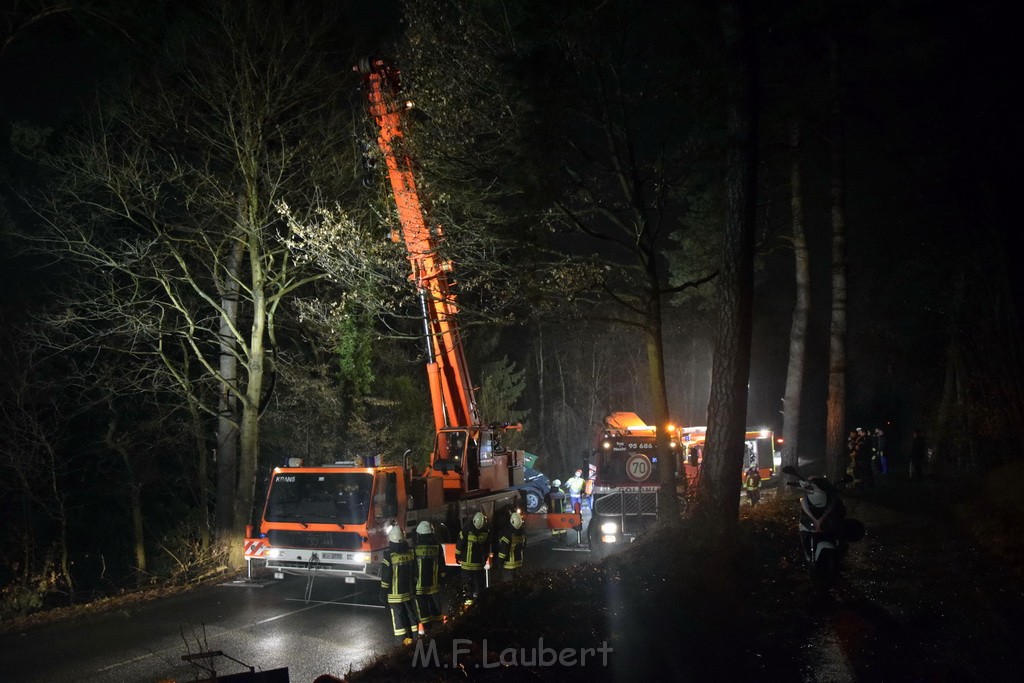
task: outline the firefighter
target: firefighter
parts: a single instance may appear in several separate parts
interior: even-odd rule
[[[443,619],[438,600],[440,588],[440,580],[444,575],[445,562],[443,550],[435,535],[432,524],[425,520],[419,523],[416,530],[416,540],[414,551],[416,566],[415,593],[415,602],[418,619],[424,634]]]
[[[582,477],[582,470],[577,469],[572,477],[566,483],[566,488],[569,494],[570,500],[570,511],[575,512],[581,509],[582,493],[585,485],[585,481]]]
[[[552,483],[552,485],[547,495],[547,500],[548,514],[560,514],[565,512],[565,495],[561,488],[561,481],[556,479]],[[564,546],[566,543],[566,529],[562,528],[553,528],[551,531],[552,539],[557,545]]]
[[[474,604],[486,588],[486,564],[490,551],[490,539],[489,530],[486,525],[487,520],[483,512],[477,512],[468,525],[461,530],[456,548],[456,557],[461,566],[468,594],[464,603],[464,607],[468,607]]]
[[[759,503],[760,495],[761,479],[759,471],[755,464],[751,464],[744,474],[744,488],[751,506],[755,506]]]
[[[593,502],[595,480],[593,474],[585,481],[584,492],[584,501],[588,509],[593,510],[594,500]]]
[[[526,543],[526,535],[522,528],[524,520],[520,512],[513,512],[510,517],[509,522],[499,539],[498,546],[498,561],[502,567],[502,579],[506,580],[523,566],[524,554]]]
[[[417,633],[417,629],[413,606],[415,578],[415,558],[399,525],[394,525],[388,532],[389,546],[383,557],[381,568],[381,597],[390,609],[394,635],[401,639],[403,645],[412,644],[412,636]]]
[[[863,428],[857,428],[855,433],[854,442],[854,466],[853,475],[856,485],[863,488],[872,488],[874,476],[871,459],[872,457],[872,448],[871,439]]]

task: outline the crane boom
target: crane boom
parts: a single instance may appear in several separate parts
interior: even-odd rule
[[[480,420],[457,321],[458,306],[449,279],[452,265],[440,257],[438,249],[441,238],[440,226],[430,224],[416,183],[413,160],[405,148],[402,127],[402,113],[408,105],[399,98],[399,73],[380,59],[366,58],[356,67],[363,76],[370,114],[378,130],[377,142],[384,158],[399,220],[412,271],[411,278],[417,288],[423,313],[428,357],[427,367],[435,426],[438,431],[456,426],[469,427],[479,425]]]

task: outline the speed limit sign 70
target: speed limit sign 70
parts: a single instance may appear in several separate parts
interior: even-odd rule
[[[643,454],[635,454],[628,458],[626,463],[627,469],[627,475],[634,481],[640,482],[648,479],[652,471],[652,464],[649,458]]]

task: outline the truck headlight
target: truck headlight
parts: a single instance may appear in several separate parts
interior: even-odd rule
[[[356,562],[363,563],[365,564],[370,562],[371,557],[370,553],[364,553],[359,553],[355,554],[354,558]]]
[[[270,548],[267,553],[267,557],[272,558],[276,558],[280,557],[282,553],[281,549],[277,548]]]
[[[613,521],[608,521],[601,524],[600,529],[602,534],[616,534],[618,531],[618,524]]]

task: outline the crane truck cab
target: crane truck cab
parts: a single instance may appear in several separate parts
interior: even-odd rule
[[[273,470],[259,527],[258,552],[250,553],[247,543],[247,559],[264,558],[267,568],[280,575],[324,570],[352,580],[377,576],[382,553],[387,548],[387,534],[392,526],[405,518],[407,505],[403,467],[360,467],[354,462],[341,462],[319,467],[305,467],[293,460],[290,467],[278,467]]]
[[[656,523],[659,507],[661,468],[672,467],[677,486],[677,495],[682,495],[685,489],[681,480],[683,452],[673,427],[669,428],[668,453],[658,452],[656,428],[643,422],[635,413],[618,412],[608,416],[593,453],[595,469],[591,519],[587,529],[587,539],[592,552],[603,553],[633,540]]]
[[[703,448],[706,437],[706,427],[678,427],[668,424],[668,453],[658,453],[656,426],[648,425],[633,412],[615,412],[606,417],[593,454],[596,471],[591,520],[586,534],[592,551],[603,552],[633,540],[657,521],[660,484],[660,467],[673,467],[677,496],[685,493],[683,476],[688,487],[694,485],[699,475]],[[762,481],[770,481],[780,461],[773,432],[767,429],[750,430],[744,434],[745,454],[740,474],[753,464],[758,468]]]
[[[495,480],[497,488],[446,494],[442,476],[432,475],[430,467],[425,476],[414,476],[409,468],[394,466],[365,467],[353,462],[340,462],[323,466],[307,467],[296,461],[273,470],[257,534],[246,539],[246,560],[260,560],[281,579],[287,574],[304,575],[318,574],[342,578],[351,583],[359,579],[379,580],[382,555],[388,546],[388,532],[397,524],[410,536],[421,521],[431,521],[442,544],[450,546],[449,558],[453,557],[453,542],[458,529],[478,511],[497,522],[520,507],[520,492],[500,485],[503,480],[521,478],[522,467],[514,460],[511,466],[506,464],[507,454],[494,457],[488,476]]]

